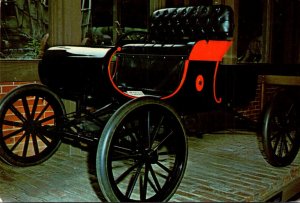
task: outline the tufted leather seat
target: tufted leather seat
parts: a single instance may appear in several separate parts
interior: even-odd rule
[[[160,9],[153,12],[149,29],[149,38],[146,43],[142,43],[128,44],[123,46],[123,52],[134,54],[134,53],[155,54],[165,54],[188,55],[196,41],[203,40],[227,40],[232,38],[234,29],[233,18],[233,12],[230,6],[222,5],[214,5],[206,6],[202,5],[202,6]]]
[[[213,5],[211,6],[183,7],[181,8],[170,8],[162,9],[158,10],[153,13],[149,32],[150,34],[150,39],[158,43],[180,43],[184,42],[197,41],[202,39],[211,40],[209,39],[225,40],[232,37],[233,33],[233,12],[231,7],[223,5]]]

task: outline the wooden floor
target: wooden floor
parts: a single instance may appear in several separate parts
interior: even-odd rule
[[[260,153],[256,141],[256,135],[251,132],[238,131],[234,132],[230,131],[224,131],[211,134],[205,134],[203,138],[189,137],[189,156],[187,170],[180,186],[176,193],[171,200],[173,202],[199,202],[203,201],[208,202],[240,202],[244,201],[249,202],[274,201],[276,200],[287,201],[296,194],[300,192],[300,155],[298,155],[294,163],[287,167],[281,168],[275,168],[266,163]],[[27,202],[89,202],[104,201],[98,186],[93,165],[94,161],[89,153],[64,144],[54,156],[44,163],[37,166],[22,168],[12,167],[0,162],[0,201]]]
[[[229,202],[236,201],[240,202],[245,201],[253,201],[257,202],[273,200],[275,199],[284,201],[288,201],[291,197],[300,192],[300,156],[299,154],[293,164],[287,167],[281,168],[275,168],[266,163],[259,151],[255,133],[247,132],[234,132],[226,131],[213,134],[208,134],[204,135],[203,139],[199,139],[191,137],[189,141],[190,152],[188,165],[185,177],[176,194],[172,200],[177,201],[214,201]]]

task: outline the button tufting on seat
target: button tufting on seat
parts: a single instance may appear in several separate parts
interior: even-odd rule
[[[223,5],[214,5],[212,6],[182,7],[180,8],[170,8],[160,9],[154,12],[152,16],[150,28],[150,39],[155,41],[159,43],[180,43],[190,41],[197,41],[203,39],[207,40],[212,39],[225,40],[232,37],[233,33],[233,12],[231,7]]]

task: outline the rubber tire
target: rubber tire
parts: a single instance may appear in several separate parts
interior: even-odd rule
[[[187,139],[184,128],[179,117],[171,107],[157,98],[147,97],[141,97],[127,102],[116,111],[109,120],[104,129],[100,138],[97,150],[96,163],[96,168],[99,185],[104,196],[107,200],[112,202],[145,201],[157,202],[166,201],[170,199],[176,191],[184,175],[187,162],[188,153],[187,146]],[[115,181],[113,174],[113,170],[111,158],[113,155],[111,149],[114,145],[115,140],[126,138],[122,134],[118,135],[120,129],[123,129],[123,121],[125,126],[126,122],[133,118],[137,115],[141,115],[143,109],[153,110],[151,115],[155,115],[157,111],[166,117],[162,124],[166,121],[170,121],[174,122],[172,126],[173,129],[177,134],[163,143],[167,145],[171,148],[177,150],[175,153],[176,159],[174,162],[173,171],[170,171],[171,176],[168,176],[169,180],[165,182],[163,186],[157,190],[153,196],[147,196],[150,186],[148,186],[144,197],[141,193],[141,189],[137,191],[140,192],[139,197],[135,198],[122,192]],[[128,144],[137,151],[140,146],[138,140],[131,139],[134,140]],[[143,146],[144,152],[153,147],[150,143],[151,147],[148,148]],[[136,158],[136,162],[141,161],[147,160],[142,158],[140,159]],[[162,128],[161,124],[157,124],[156,129]],[[149,130],[146,130],[147,134],[150,135]],[[143,134],[142,138],[147,137]],[[130,161],[129,157],[126,163]],[[117,137],[122,135],[120,139]],[[152,137],[160,137],[154,135]],[[137,114],[138,111],[141,114]],[[153,174],[149,174],[150,177]],[[137,146],[136,148],[132,146]],[[158,151],[157,154],[159,156]]]
[[[50,116],[48,118],[57,126],[61,125],[63,116],[65,113],[64,105],[57,95],[50,91],[46,86],[38,84],[28,84],[16,88],[4,96],[4,97],[0,102],[0,158],[5,162],[10,165],[25,167],[39,164],[50,158],[59,147],[61,143],[61,138],[55,136],[47,137],[43,132],[48,126],[42,117],[38,118],[39,115],[42,114],[43,110],[50,110],[45,105],[43,108],[40,112],[29,105],[28,99],[37,98],[36,101],[43,101],[49,104],[52,108],[54,113],[54,117]],[[10,146],[6,141],[8,138],[4,139],[4,136],[8,136],[12,134],[12,138],[16,140],[16,143],[20,140],[20,143],[15,145],[16,147],[22,143],[26,146],[26,142],[30,148],[30,144],[29,139],[33,143],[31,147],[35,150],[34,154],[27,154],[29,149],[24,147],[20,153],[14,152],[15,148]],[[14,115],[17,120],[14,120],[11,124],[7,124],[9,117],[5,117],[13,113],[10,109],[16,102],[20,103],[17,108],[23,108],[25,112],[25,106],[29,107],[29,114],[23,114],[23,117]],[[5,126],[4,122],[9,126],[13,126],[16,134],[18,130],[19,132],[16,136],[12,133],[6,134],[4,127]],[[22,98],[26,98],[26,103],[22,102]],[[36,109],[39,108],[37,104],[32,104],[32,106],[36,106]],[[42,149],[40,148],[42,143],[44,145]],[[23,139],[19,138],[22,133]]]
[[[280,90],[274,97],[265,107],[262,114],[262,118],[261,125],[257,134],[259,148],[263,156],[267,162],[273,166],[278,167],[282,167],[290,165],[293,161],[298,153],[300,145],[300,121],[299,116],[300,111],[299,106],[297,100],[293,91]]]

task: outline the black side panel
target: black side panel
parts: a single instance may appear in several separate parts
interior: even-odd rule
[[[257,83],[257,79],[258,75],[253,69],[249,69],[236,66],[224,66],[220,65],[218,74],[217,85],[217,91],[222,95],[224,103],[229,104],[233,107],[236,107],[245,105],[251,101],[253,101],[256,95]]]
[[[121,90],[125,92],[128,91],[142,91],[145,95],[150,95],[162,96],[172,94],[178,86],[181,80],[184,66],[184,62],[183,57],[179,56],[167,56],[135,54],[117,54],[117,64],[116,76],[114,77],[114,81]]]
[[[175,106],[175,107],[181,111],[185,111],[204,110],[210,109],[216,105],[213,98],[213,83],[214,69],[217,62],[206,62],[190,61],[188,69],[186,79],[183,85],[178,93],[173,97],[168,100]],[[196,80],[199,75],[203,75],[204,83],[202,91],[197,91],[196,86]]]
[[[59,50],[48,50],[45,54],[42,60],[39,65],[39,76],[42,83],[46,85],[52,90],[57,93],[61,97],[66,99],[75,100],[81,99],[84,97],[89,98],[92,100],[98,100],[99,98],[104,99],[102,98],[108,95],[106,93],[112,88],[109,88],[108,77],[103,70],[103,67],[107,67],[108,60],[104,54],[101,58],[99,55],[85,55],[84,48],[82,54],[71,53],[71,51]]]
[[[233,107],[244,105],[253,100],[255,97],[257,85],[257,75],[254,71],[240,68],[219,66],[216,79],[216,84],[215,97],[214,94],[214,75],[216,66],[216,62],[211,62],[191,61],[189,67],[185,83],[184,84],[178,94],[169,100],[179,111],[208,111],[220,107],[227,107],[229,105]],[[203,89],[199,92],[196,87],[198,75],[203,77]],[[215,101],[221,99],[221,104]]]

